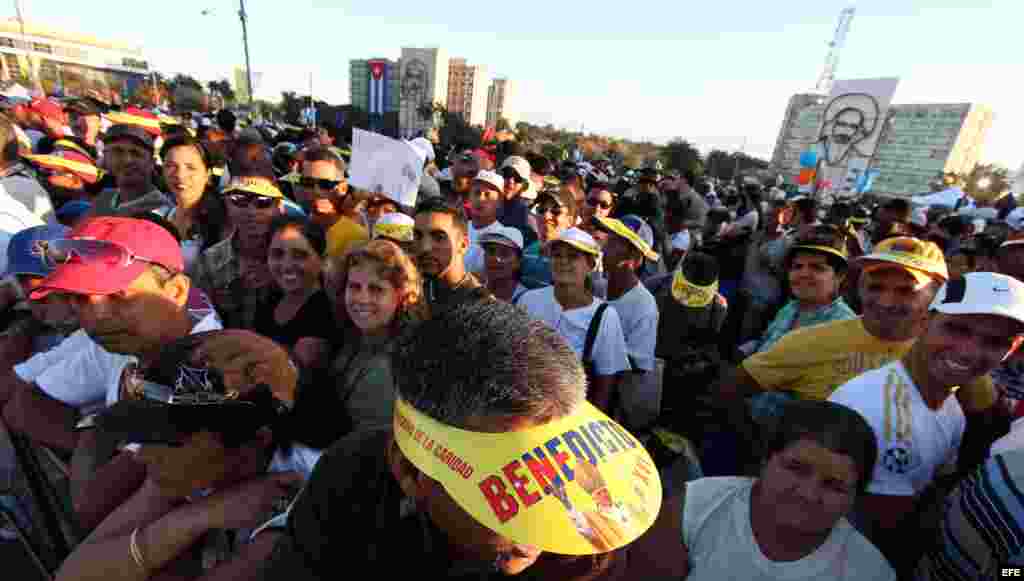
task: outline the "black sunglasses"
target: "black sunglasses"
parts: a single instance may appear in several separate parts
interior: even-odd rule
[[[514,169],[508,168],[501,172],[502,177],[506,180],[512,180],[518,183],[524,183],[526,180],[521,179],[518,173]]]
[[[299,180],[299,185],[304,188],[310,189],[314,188],[318,188],[322,190],[334,190],[343,182],[340,180],[332,180],[319,178],[315,178],[303,176]]]
[[[596,198],[592,198],[587,200],[588,204],[593,207],[598,207],[602,209],[609,209],[612,207],[612,203],[608,201],[601,200]]]
[[[257,209],[263,210],[273,207],[276,202],[276,198],[264,196],[239,193],[235,193],[227,196],[228,201],[233,205],[239,208],[246,208],[252,205]]]
[[[549,213],[556,217],[556,218],[560,216],[565,212],[564,208],[559,205],[555,204],[547,204],[538,206],[537,211],[538,215],[543,216]]]

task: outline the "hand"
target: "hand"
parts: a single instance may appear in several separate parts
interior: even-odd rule
[[[320,368],[326,366],[329,353],[329,343],[324,339],[317,337],[302,337],[296,343],[293,352],[297,364],[306,368]]]
[[[292,498],[303,481],[301,474],[294,472],[285,472],[261,476],[244,482],[231,488],[216,493],[204,499],[199,504],[207,515],[209,527],[213,529],[243,529],[256,527],[272,517],[276,505],[284,498]]]
[[[288,404],[294,404],[298,375],[298,370],[292,363],[287,352],[273,340],[247,330],[233,329],[219,332],[216,336],[206,339],[198,349],[197,355],[214,367],[221,370],[224,376],[225,387],[240,390],[251,385],[265,384],[269,387],[276,398]]]

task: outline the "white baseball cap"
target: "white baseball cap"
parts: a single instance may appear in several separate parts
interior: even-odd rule
[[[480,170],[474,179],[474,181],[480,181],[491,185],[496,188],[498,192],[504,192],[504,180],[501,175],[500,175],[495,172],[487,170]]]
[[[478,242],[480,246],[488,243],[492,243],[516,248],[521,252],[524,248],[524,241],[522,233],[516,228],[503,225],[481,235]]]
[[[942,286],[930,306],[930,310],[951,315],[994,315],[1009,318],[1024,324],[1024,283],[1010,276],[988,272],[973,272],[950,280]]]

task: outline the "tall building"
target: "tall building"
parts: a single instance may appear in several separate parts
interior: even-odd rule
[[[16,80],[27,84],[30,79],[38,78],[47,93],[74,96],[90,94],[106,99],[123,98],[133,93],[146,79],[149,69],[141,47],[118,41],[104,40],[90,36],[58,30],[33,23],[20,24],[18,19],[0,20],[0,75],[3,80]]]
[[[987,106],[975,104],[894,104],[889,106],[877,143],[868,160],[861,160],[860,166],[879,171],[873,182],[871,193],[894,195],[905,195],[928,192],[930,181],[943,172],[969,173],[980,160],[985,137],[992,122],[992,112]],[[794,183],[800,170],[799,155],[817,142],[827,99],[815,94],[797,94],[790,99],[772,158],[773,168]]]
[[[446,51],[442,48],[415,48],[403,47],[401,55],[400,66],[400,92],[399,125],[402,136],[410,137],[433,128],[436,122],[435,116],[428,111],[436,104],[446,105],[448,94],[449,63]]]
[[[498,78],[491,83],[488,91],[486,124],[490,127],[495,127],[499,119],[505,118],[513,128],[518,121],[518,112],[514,107],[515,100],[514,85],[510,79]]]
[[[451,58],[449,64],[447,110],[452,113],[458,113],[462,115],[464,120],[471,125],[484,125],[486,118],[487,96],[488,87],[486,78],[487,74],[485,65],[467,65],[465,58]]]

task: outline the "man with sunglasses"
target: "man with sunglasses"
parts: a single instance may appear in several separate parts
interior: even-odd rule
[[[223,191],[229,221],[235,230],[231,237],[206,249],[193,264],[190,273],[196,285],[211,297],[226,326],[230,328],[252,328],[257,308],[268,298],[272,285],[267,264],[267,253],[270,241],[268,236],[270,223],[282,213],[284,197],[280,190],[267,179],[260,177],[239,177],[233,179]]]
[[[327,256],[335,256],[346,252],[352,245],[369,239],[369,232],[365,226],[353,218],[358,215],[359,200],[349,188],[346,176],[347,166],[344,159],[326,148],[314,148],[304,152],[301,175],[296,190],[297,201],[302,205],[314,222],[322,226],[327,233]]]
[[[4,410],[4,423],[42,443],[75,452],[72,463],[72,500],[82,526],[89,529],[137,487],[144,472],[130,457],[114,457],[114,450],[92,430],[91,417],[117,396],[127,366],[134,362],[145,366],[163,345],[191,333],[220,328],[220,320],[212,313],[197,320],[187,309],[191,281],[183,272],[183,261],[178,240],[156,220],[115,217],[93,217],[71,232],[66,239],[49,241],[38,250],[55,269],[29,297],[38,301],[52,295],[70,301],[83,333],[75,333],[50,352],[40,354],[10,370],[0,382],[11,398]],[[71,431],[78,417],[78,431]]]

